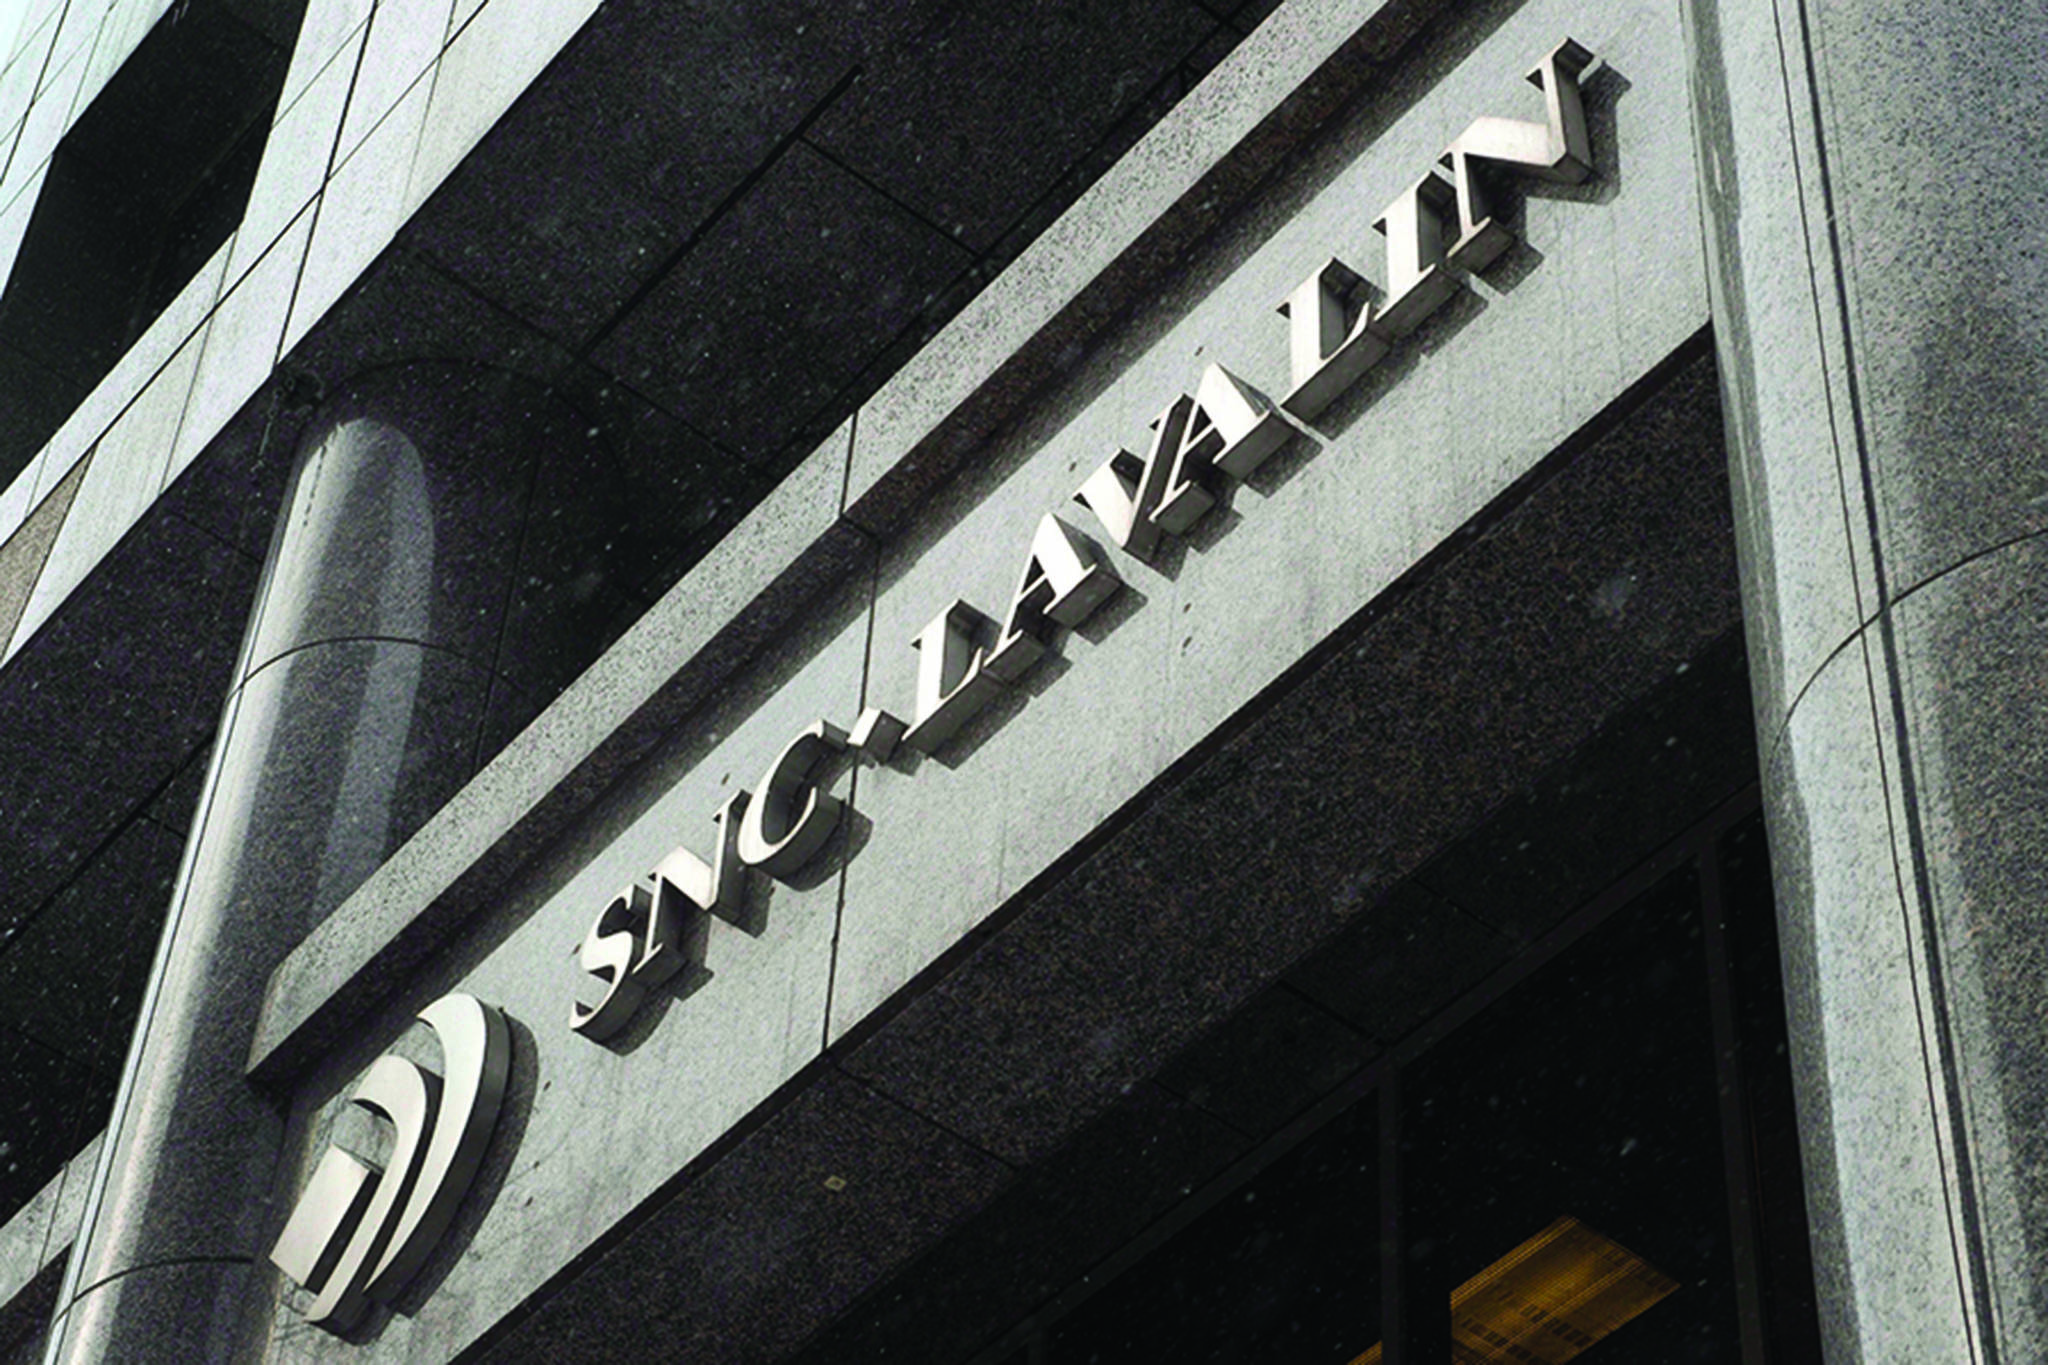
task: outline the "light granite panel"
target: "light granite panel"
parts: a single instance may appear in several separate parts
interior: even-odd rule
[[[277,358],[285,322],[313,226],[313,211],[308,207],[222,299],[205,332],[205,344],[188,409],[164,475],[164,487],[174,483],[271,374]]]
[[[36,483],[44,457],[43,452],[38,452],[4,489],[0,491],[0,543],[4,543],[20,528],[35,504]]]
[[[2043,580],[2037,557],[2007,551],[2048,529],[2043,355],[2048,353],[2048,260],[2014,246],[2033,235],[2039,175],[2013,142],[2048,111],[2048,15],[2038,7],[1949,0],[1880,16],[1834,0],[1752,5],[1693,0],[1686,5],[1717,341],[1726,392],[1760,735],[1791,727],[1846,656],[1867,663],[1867,737],[1888,763],[1889,839],[1881,846],[1838,821],[1799,858],[1817,863],[1866,859],[1899,872],[1910,954],[1876,963],[1818,953],[1786,963],[1793,993],[1823,1000],[1881,988],[1914,991],[1920,1009],[1911,1035],[1881,1012],[1830,1015],[1831,1045],[1872,1074],[1926,1072],[1932,1152],[1950,1180],[1939,1207],[1903,1193],[1885,1210],[1885,1238],[1835,1245],[1820,1260],[1832,1348],[1838,1359],[2048,1359],[2048,1300],[2036,1291],[2048,1219],[2024,1128],[2048,1079],[2025,989],[2009,982],[2039,917],[2004,845],[2037,818],[2043,777],[2023,688],[2007,677],[2008,656],[2032,649],[2025,604]],[[1864,1090],[1809,1068],[1801,1080],[1811,1147],[1872,1125]],[[1863,776],[1845,759],[1767,778],[1774,804],[1823,810],[1860,804]],[[1881,1199],[1896,1177],[1882,1143],[1844,1163],[1833,1177],[1857,1199]],[[1815,917],[1855,917],[1861,907],[1821,905]],[[1781,901],[1805,894],[1781,879]]]
[[[1925,961],[1894,855],[1886,760],[1872,724],[1873,639],[1864,635],[1834,657],[1808,689],[1766,760],[1767,812],[1780,918],[1788,1013],[1823,1336],[1830,1361],[1973,1361],[1969,1325],[1957,1296],[1959,1248],[1950,1241],[1956,1189],[1940,1136],[1940,1058],[1929,1054],[1919,987]]]
[[[1975,1026],[1958,1029],[1958,1064],[1991,1296],[2002,1324],[2048,1321],[2048,1079],[2041,1062],[2048,1057],[2048,859],[2048,686],[2048,536],[2036,535],[1951,569],[1909,594],[1896,609],[1900,687],[1923,807],[1920,864],[1933,910],[1953,1017]]]
[[[604,902],[682,843],[703,857],[712,853],[713,811],[737,790],[761,791],[763,770],[792,735],[816,718],[847,725],[857,705],[868,593],[864,570],[612,791],[457,942],[303,1081],[275,1212],[280,1221],[319,1156],[345,1088],[378,1053],[404,1041],[408,1013],[453,988],[503,1007],[513,1030],[513,1077],[497,1136],[455,1226],[393,1315],[369,1325],[356,1345],[305,1328],[292,1304],[281,1303],[270,1340],[283,1358],[308,1361],[441,1359],[462,1350],[822,1052],[843,861],[868,838],[851,764],[838,763],[828,789],[855,804],[820,857],[788,884],[750,873],[744,905],[730,918],[705,918],[687,936],[689,965],[667,985],[656,987],[621,1033],[600,1044],[569,1028],[572,1001],[594,1001],[600,984],[580,972],[573,954]],[[299,1293],[280,1281],[282,1298],[296,1303]]]
[[[9,653],[16,652],[94,569],[112,546],[145,514],[160,488],[198,366],[202,339],[196,336],[185,343],[98,443],[76,498],[38,578],[37,585],[14,632]]]
[[[94,39],[74,102],[71,115],[74,121],[91,103],[128,58],[149,34],[160,18],[173,7],[175,0],[117,0],[103,9],[104,15]]]
[[[451,0],[381,0],[372,16],[348,100],[347,116],[342,125],[338,156],[344,160],[393,108],[440,54],[447,27]]]
[[[0,72],[0,129],[6,130],[0,137],[0,170],[4,170],[15,133],[27,113],[55,31],[53,23],[47,21],[32,30],[25,25],[17,37],[17,47]]]
[[[328,65],[337,60],[353,65],[349,52],[360,51],[350,40],[360,41],[375,0],[307,0],[304,16],[281,92],[278,106],[281,119]]]
[[[85,63],[84,53],[75,50],[67,57],[60,54],[52,59],[52,66],[29,109],[13,149],[4,178],[0,178],[0,207],[11,203],[32,178],[41,173],[69,125],[71,104],[83,75]]]
[[[229,284],[238,281],[318,195],[337,159],[336,142],[353,75],[354,59],[361,42],[360,32],[344,41],[341,51],[312,80],[299,100],[280,113],[270,134],[234,244],[228,271]]]
[[[336,167],[321,198],[305,266],[285,334],[285,350],[293,348],[394,237],[405,216],[404,193],[428,109],[430,83],[416,84],[346,161]]]
[[[20,1308],[19,1301],[52,1264],[68,1253],[102,1140],[97,1136],[64,1165],[42,1190],[0,1228],[0,1321],[10,1321]]]
[[[0,208],[0,286],[11,272],[30,224],[41,185],[47,174],[47,163],[25,179],[13,201]]]
[[[1371,220],[1476,116],[1536,114],[1524,71],[1568,34],[1607,57],[1610,83],[1589,93],[1601,179],[1576,191],[1527,194],[1523,248],[1477,281],[1194,528],[1149,563],[1109,550],[1123,593],[935,756],[878,772],[872,790],[876,848],[852,865],[833,1026],[839,1036],[1075,845],[1225,719],[1567,438],[1707,318],[1697,238],[1675,227],[1696,220],[1685,88],[1667,73],[1681,60],[1679,31],[1652,12],[1536,3],[1508,11],[1470,55],[1419,72],[1350,119],[1211,242],[1033,412],[974,458],[973,467],[885,552],[867,701],[910,715],[918,657],[910,640],[956,596],[994,617],[1015,589],[1034,524],[1048,511],[1103,544],[1107,537],[1072,493],[1117,448],[1143,450],[1149,422],[1214,360],[1271,395],[1287,389],[1286,328],[1273,309],[1332,252],[1369,270],[1379,266]]]
[[[231,246],[229,242],[188,282],[175,301],[158,316],[57,431],[46,446],[36,497],[41,498],[157,383],[174,356],[196,344],[217,301],[225,265]]]
[[[442,58],[418,159],[403,198],[407,214],[427,198],[598,8],[597,0],[494,0],[463,27]]]
[[[22,613],[26,608],[52,544],[62,526],[88,465],[81,461],[33,511],[0,548],[0,633],[12,640]],[[6,657],[11,657],[14,651],[11,647]]]
[[[1776,27],[1761,14],[1744,23],[1693,25],[1694,59],[1702,71],[1756,83],[1754,97],[1733,101],[1703,100],[1698,115],[1699,155],[1710,208],[1706,222],[1717,341],[1730,440],[1733,491],[1744,550],[1748,632],[1761,732],[1774,733],[1806,684],[1879,605],[1864,493],[1851,435],[1841,428],[1849,397],[1839,295],[1820,240],[1827,210],[1816,194],[1799,192],[1812,178],[1816,151],[1810,92],[1802,85],[1785,94],[1768,91],[1784,72]]]
[[[81,3],[77,0],[62,0],[61,6],[54,6],[60,17],[49,70],[54,73],[76,58],[82,63],[87,59],[100,27],[113,4],[111,0],[101,0],[97,3]],[[44,89],[50,89],[56,83],[46,75]]]

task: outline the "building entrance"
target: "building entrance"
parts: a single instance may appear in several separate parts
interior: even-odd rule
[[[1208,1190],[1186,1221],[1132,1244],[1095,1281],[1074,1286],[1017,1355],[1019,1365],[1261,1361],[1332,1365],[1562,1365],[1798,1362],[1819,1359],[1767,855],[1753,792],[1740,795],[1616,883]]]

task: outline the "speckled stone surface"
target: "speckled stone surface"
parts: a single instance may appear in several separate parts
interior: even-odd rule
[[[738,11],[694,10],[635,3],[601,6],[562,58],[557,77],[517,104],[502,131],[464,164],[409,231],[432,257],[483,295],[569,345],[583,346],[667,266],[672,251],[750,181],[762,162],[849,73],[929,15],[931,4],[821,4],[806,0],[779,0]],[[589,154],[593,143],[608,149],[601,162]]]
[[[2048,466],[2038,434],[2048,422],[2048,259],[2020,245],[2038,236],[2039,175],[2010,149],[2048,113],[2048,16],[2038,7],[1956,0],[1880,16],[1831,0],[1772,7],[1692,0],[1686,10],[1711,285],[1727,410],[1760,738],[1776,748],[1767,785],[1787,923],[1787,985],[1814,1038],[1802,1040],[1801,1117],[1816,1185],[1842,1204],[1815,1221],[1831,1359],[2039,1360],[2048,1334],[2048,1215],[2038,1138],[2048,1082],[2037,990],[2024,984],[2040,934],[2039,877],[2021,853],[2044,808],[2038,705],[2041,558],[2031,547],[2048,524]]]
[[[1791,1045],[1824,1345],[1832,1358],[1962,1361],[1968,1339],[1964,1305],[1957,1301],[1958,1258],[1948,1206],[1954,1194],[1940,1144],[1940,1097],[1925,1059],[1914,924],[1893,863],[1886,761],[1870,728],[1869,642],[1860,640],[1837,656],[1808,690],[1784,735],[1766,755],[1765,782]]]
[[[773,492],[724,543],[718,556],[689,575],[642,616],[601,662],[578,679],[540,725],[526,731],[456,799],[436,814],[427,832],[372,875],[355,898],[284,961],[270,987],[250,1051],[258,1073],[282,1074],[342,1038],[383,993],[469,916],[492,903],[511,874],[585,813],[593,800],[646,758],[680,721],[719,695],[737,670],[785,632],[826,586],[858,578],[870,552],[864,539],[836,522],[851,430],[843,430]],[[342,987],[367,966],[381,986],[369,997]]]
[[[1505,962],[1514,950],[1513,941],[1410,879],[1374,904],[1362,908],[1345,930],[1291,968],[1284,979],[1310,998],[1384,1042],[1405,1037],[1416,1025]],[[1484,838],[1493,821],[1475,836]]]
[[[245,1260],[154,1266],[104,1283],[63,1311],[67,1338],[105,1343],[104,1359],[203,1361],[232,1359],[238,1320],[253,1296],[256,1269]]]
[[[988,1198],[1009,1176],[1003,1164],[827,1067],[810,1089],[697,1181],[643,1213],[636,1227],[529,1319],[477,1358],[505,1362],[607,1358],[620,1348],[622,1336],[655,1341],[696,1362],[772,1360],[797,1343],[968,1209]],[[661,1293],[647,1293],[645,1268],[659,1266],[664,1284]]]
[[[708,603],[671,595],[506,756],[418,858],[403,853],[366,884],[347,929],[309,939],[277,981],[269,1076],[300,1075],[279,1203],[312,1158],[331,1102],[419,1001],[458,984],[502,1001],[533,1037],[512,1131],[484,1177],[491,1192],[429,1296],[360,1342],[371,1359],[458,1351],[481,1339],[502,1353],[598,1359],[615,1350],[618,1305],[651,1302],[713,1358],[766,1356],[824,1325],[825,1314],[764,1328],[768,1292],[690,1269],[662,1289],[660,1257],[627,1254],[644,1231],[686,1268],[692,1193],[753,1172],[757,1142],[780,1152],[788,1116],[885,1104],[989,1176],[949,1188],[944,1218],[909,1221],[878,1258],[899,1269],[1031,1164],[1048,1184],[982,1232],[1029,1285],[1066,1273],[1024,1226],[1053,1226],[1066,1156],[1107,1179],[1132,1152],[1121,1137],[1083,1160],[1092,1134],[1156,1124],[1172,1133],[1186,1181],[1371,1058],[1370,1027],[1275,979],[1732,626],[1732,543],[1691,240],[1646,228],[1692,203],[1677,89],[1630,95],[1603,115],[1632,192],[1531,201],[1526,222],[1545,259],[1449,316],[1324,432],[1284,453],[1175,559],[1154,568],[950,752],[846,774],[855,818],[816,878],[772,891],[763,935],[714,922],[707,968],[607,1054],[558,1023],[578,980],[566,958],[600,891],[642,871],[803,716],[849,723],[863,703],[907,707],[908,634],[954,593],[993,605],[1016,584],[1019,528],[1068,500],[1081,451],[1047,440],[1057,430],[1129,440],[1211,340],[1230,337],[1263,387],[1284,378],[1285,336],[1269,306],[1385,186],[1440,147],[1444,125],[1529,96],[1520,72],[1571,7],[1493,7],[1475,33],[1431,50],[1429,72],[1345,119],[1342,144],[1171,273],[1154,312],[1114,329],[1072,381],[821,602],[784,618],[777,650],[723,675],[704,712],[665,711],[667,731],[603,778],[603,794],[506,859],[437,956],[401,942],[421,904],[459,899],[478,845],[505,836],[505,812],[578,782],[579,734],[613,732],[682,633],[747,612],[759,585],[707,574]],[[1270,75],[1234,61],[1219,70],[1269,138],[1224,169],[1217,193],[1237,191],[1311,132],[1244,91]],[[1634,286],[1613,330],[1581,330],[1576,349],[1513,385],[1486,384],[1619,280]],[[803,1228],[805,1191],[792,1186],[743,1220],[719,1206],[698,1238],[772,1249],[781,1218]],[[761,528],[763,550],[793,543],[816,517],[838,530],[848,469],[858,490],[865,418],[852,431],[827,502]],[[1097,1256],[1180,1186],[1137,1183],[1080,1249]],[[1330,46],[1303,58],[1318,75],[1356,74],[1335,8],[1312,7]],[[342,983],[390,993],[352,1028],[314,1017]],[[1168,153],[1192,166],[1247,129],[1226,127]],[[1677,44],[1673,28],[1631,29],[1640,66]],[[819,1290],[837,1311],[881,1281],[881,1273]],[[1258,1061],[1290,1038],[1308,1041],[1288,1066]],[[1119,202],[1100,211],[1141,231],[1141,208]],[[1279,252],[1259,254],[1292,215],[1305,215]],[[1506,938],[1465,915],[1478,943],[1505,950]],[[817,1284],[825,1271],[791,1261],[791,1282]],[[1202,297],[1253,258],[1229,293]],[[805,1142],[836,1151],[823,1122]]]
[[[1157,1072],[1157,1083],[1253,1138],[1265,1138],[1376,1056],[1378,1048],[1369,1038],[1311,1002],[1302,994],[1281,983],[1254,996],[1222,1027],[1201,1038]]]
[[[20,776],[0,794],[0,863],[6,866],[11,903],[39,905],[75,871],[92,846],[67,839],[65,830],[110,826],[148,801],[213,730],[232,674],[235,650],[257,578],[257,564],[183,522],[163,518],[130,537],[132,560],[145,570],[108,592],[65,605],[0,678],[0,768]],[[182,674],[203,680],[204,686],[95,688],[45,685],[46,678],[90,679],[111,673],[136,678]],[[137,619],[158,622],[163,632],[131,630]]]
[[[871,1293],[791,1358],[803,1365],[903,1358],[965,1358],[1009,1322],[1036,1306],[1142,1229],[1243,1152],[1249,1141],[1216,1117],[1151,1083],[1143,1083],[1049,1158],[1019,1175],[948,1236]]]
[[[847,1067],[1007,1159],[1035,1160],[1270,979],[1377,902],[1448,840],[1588,738],[1605,719],[1725,634],[1736,616],[1731,534],[1710,419],[1711,367],[1697,356],[1575,459],[1562,456],[1535,488],[1389,609],[1366,611],[1187,772],[1144,801],[1127,829],[1028,902],[1028,908],[926,989],[906,991],[900,1013],[861,1030]],[[1642,584],[1617,606],[1601,594],[1621,573]],[[1470,935],[1499,955],[1506,941],[1458,915]]]
[[[970,254],[922,220],[802,144],[768,168],[747,198],[708,230],[693,251],[607,336],[594,357],[625,381],[677,411],[689,413],[702,430],[746,460],[763,460],[780,450],[917,314],[971,263]]]
[[[1511,937],[1526,941],[1550,929],[1561,915],[1655,849],[1684,814],[1709,807],[1756,779],[1758,750],[1752,727],[1742,633],[1736,629],[1678,668],[1654,692],[1616,714],[1568,760],[1503,804],[1484,828],[1433,859],[1417,876],[1422,885]]]
[[[894,52],[820,119],[812,135],[827,152],[901,200],[921,205],[933,226],[977,250],[989,248],[1070,163],[1079,159],[1156,80],[1189,54],[1217,25],[1193,0],[1089,1],[1048,11],[1020,10],[996,4],[970,4],[940,10],[911,47]],[[940,104],[951,113],[944,138],[930,139],[903,117],[902,111],[925,101]],[[1013,52],[1021,59],[1016,67],[992,69],[982,54],[994,50]],[[1012,155],[987,157],[990,146],[1014,147]]]
[[[1978,1206],[1999,1320],[2009,1323],[2048,1322],[2048,858],[2048,635],[2048,536],[2037,535],[1965,563],[1921,587],[1898,605],[1900,686],[1922,799],[1920,873],[1934,911],[1956,1033]]]

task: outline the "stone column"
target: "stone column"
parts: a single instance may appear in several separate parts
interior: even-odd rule
[[[1997,0],[1686,0],[1702,201],[1731,458],[1823,1326],[1830,1362],[2036,1362],[2048,1360],[2048,169],[2048,6]]]
[[[588,490],[601,482],[602,464],[586,422],[533,384],[470,367],[421,364],[371,375],[319,414],[298,461],[259,592],[50,1337],[48,1361],[215,1361],[233,1358],[253,1312],[269,1300],[263,1258],[280,1218],[266,1206],[284,1127],[281,1107],[244,1080],[244,1064],[265,985],[276,964],[466,780],[506,728],[527,718],[553,687],[577,620],[539,591],[575,576],[575,557],[603,528],[590,503],[535,496],[540,476]]]

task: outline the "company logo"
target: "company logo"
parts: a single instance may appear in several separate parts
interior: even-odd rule
[[[1592,51],[1567,37],[1538,59],[1525,78],[1541,94],[1542,120],[1486,116],[1475,119],[1379,215],[1354,220],[1360,240],[1368,224],[1385,239],[1383,287],[1373,290],[1358,271],[1331,255],[1277,304],[1288,333],[1289,388],[1277,404],[1220,364],[1208,364],[1188,392],[1170,397],[1152,418],[1143,456],[1117,445],[1072,494],[1111,544],[1135,562],[1152,561],[1168,538],[1192,532],[1230,484],[1243,482],[1317,418],[1515,243],[1515,231],[1492,211],[1492,196],[1506,179],[1527,177],[1575,186],[1593,177],[1595,162],[1580,86],[1597,61]],[[848,750],[870,763],[889,765],[900,748],[934,755],[1007,688],[1021,680],[1124,585],[1095,539],[1048,511],[1034,525],[1013,595],[998,619],[957,598],[937,612],[911,642],[919,657],[907,720],[877,705],[864,708],[849,732],[819,718],[792,737],[749,791],[730,795],[711,817],[719,832],[709,861],[682,845],[602,905],[576,952],[581,969],[604,987],[595,1006],[571,1001],[569,1026],[594,1041],[609,1038],[630,1020],[651,988],[678,972],[692,923],[703,914],[738,915],[748,869],[787,882],[825,845],[842,813],[842,803],[825,791],[836,755]]]
[[[315,1298],[306,1318],[340,1331],[355,1323],[369,1299],[389,1304],[425,1262],[471,1184],[499,1114],[508,1072],[510,1032],[500,1011],[464,993],[449,993],[417,1016],[438,1037],[443,1071],[438,1078],[406,1058],[386,1054],[369,1067],[349,1101],[388,1123],[393,1131],[389,1157],[382,1169],[341,1148],[330,1145],[271,1252],[269,1258]]]

